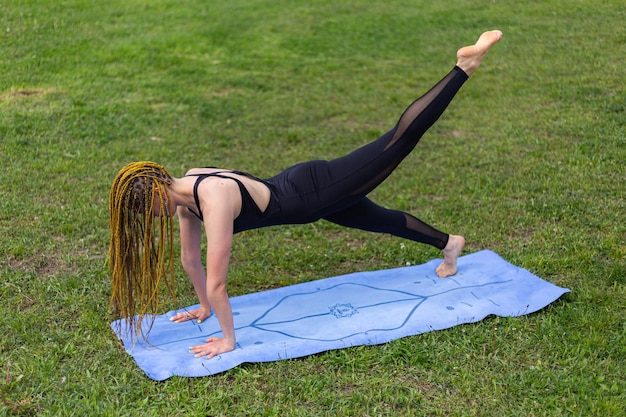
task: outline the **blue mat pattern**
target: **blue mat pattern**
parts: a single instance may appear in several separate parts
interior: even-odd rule
[[[485,250],[458,258],[458,274],[442,280],[433,272],[442,260],[433,260],[423,265],[349,274],[231,298],[238,344],[235,350],[211,359],[197,358],[187,352],[189,346],[203,343],[210,336],[221,336],[217,320],[214,316],[199,324],[194,321],[178,324],[168,321],[177,311],[156,316],[147,343],[140,339],[133,345],[122,329],[117,335],[123,342],[126,350],[151,380],[163,380],[175,375],[187,377],[207,376],[225,371],[245,362],[264,362],[300,357],[329,350],[359,345],[376,345],[403,337],[478,321],[489,315],[516,316],[532,313],[544,307],[569,291],[545,281],[525,270],[508,263],[493,252]],[[111,327],[116,331],[119,327],[114,322]]]

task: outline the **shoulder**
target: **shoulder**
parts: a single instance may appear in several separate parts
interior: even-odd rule
[[[221,217],[225,216],[235,218],[239,212],[241,207],[241,195],[239,187],[236,182],[226,178],[214,177],[207,178],[198,185],[197,194],[204,217],[206,222],[207,216],[216,215]]]
[[[196,175],[207,174],[221,170],[215,167],[204,167],[202,168],[192,168],[188,170],[185,174],[187,176],[192,175]]]

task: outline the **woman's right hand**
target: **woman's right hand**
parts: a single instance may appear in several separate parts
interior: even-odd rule
[[[202,306],[196,309],[183,311],[178,313],[169,319],[176,323],[182,323],[191,320],[197,320],[198,323],[201,323],[205,320],[211,316],[211,311],[210,307],[202,307]]]

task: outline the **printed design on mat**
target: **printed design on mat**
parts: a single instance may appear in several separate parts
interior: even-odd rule
[[[325,342],[344,340],[357,335],[366,335],[371,332],[381,332],[392,331],[402,328],[411,318],[425,301],[451,292],[504,284],[511,280],[505,280],[479,285],[461,286],[428,296],[395,289],[385,289],[359,283],[343,283],[328,288],[310,292],[287,295],[247,325],[239,326],[235,330],[254,329],[264,332],[280,334],[289,338]],[[353,320],[354,324],[337,326],[337,319]],[[381,321],[381,307],[385,312],[385,306],[389,311],[393,310],[393,315],[387,315]],[[219,335],[219,330],[205,336]],[[482,298],[471,292],[475,298]],[[239,313],[234,311],[236,317]],[[492,300],[487,300],[496,305]]]
[[[358,314],[359,311],[350,304],[343,304],[337,303],[335,306],[329,307],[330,313],[337,318],[348,318],[355,314]]]
[[[324,341],[331,341],[345,339],[358,334],[365,334],[374,330],[381,331],[397,329],[403,326],[426,297],[408,292],[384,289],[358,283],[346,283],[313,292],[292,294],[284,297],[248,326],[268,332],[278,332],[291,338]],[[380,315],[380,306],[394,304],[396,314],[386,320],[384,327],[375,329],[368,326],[381,321],[375,318]],[[354,327],[343,324],[341,328],[342,333],[338,333],[336,318],[353,319],[357,311],[359,316]]]

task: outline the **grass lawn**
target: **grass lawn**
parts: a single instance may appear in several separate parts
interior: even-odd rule
[[[318,416],[620,416],[626,414],[626,220],[625,200],[626,154],[626,5],[620,0],[513,1],[509,0],[407,1],[127,0],[93,1],[4,0],[0,8],[0,415],[18,416]],[[466,254],[486,248],[571,292],[541,312],[518,318],[489,318],[479,323],[403,339],[380,346],[345,349],[282,362],[244,365],[214,377],[187,379],[177,377],[158,383],[149,380],[120,346],[108,326],[109,279],[105,263],[108,246],[108,191],[117,169],[134,160],[155,160],[179,177],[190,167],[213,165],[244,170],[264,177],[301,160],[336,157],[380,135],[394,124],[406,106],[452,68],[457,48],[473,42],[483,30],[500,28],[505,35],[416,150],[372,197],[381,204],[412,212],[438,228],[467,237]],[[423,263],[441,255],[434,248],[319,222],[315,224],[248,231],[236,237],[229,278],[231,296],[352,272]],[[178,265],[178,300],[163,311],[196,303],[192,289]]]

